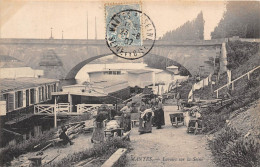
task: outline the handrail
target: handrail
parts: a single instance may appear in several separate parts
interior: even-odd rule
[[[216,92],[225,87],[230,85],[232,83],[238,80],[247,75],[251,73],[257,69],[260,68],[260,66],[259,66],[255,68],[246,73],[239,77],[235,79],[229,83],[228,83],[221,87],[215,90],[214,92]]]

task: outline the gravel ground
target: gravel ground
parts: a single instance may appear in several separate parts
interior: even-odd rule
[[[129,167],[135,166],[146,167],[154,166],[159,167],[169,167],[173,166],[192,167],[213,167],[215,166],[211,159],[211,152],[207,148],[205,135],[195,135],[186,133],[186,125],[178,128],[172,127],[170,121],[169,114],[177,111],[177,106],[165,106],[164,110],[165,112],[165,119],[166,125],[161,129],[157,129],[153,127],[153,131],[150,133],[139,135],[138,131],[138,127],[133,128],[130,136],[131,140],[131,145],[133,149],[127,155],[127,162],[126,166]]]

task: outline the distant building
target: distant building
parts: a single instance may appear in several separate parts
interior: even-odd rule
[[[112,81],[117,80],[126,81],[127,77],[126,72],[120,69],[116,69],[110,70],[106,69],[108,70],[98,71],[96,71],[88,72],[89,78],[89,82],[107,81]]]
[[[137,86],[141,88],[145,88],[143,87],[153,84],[155,81],[155,76],[153,71],[149,70],[131,70],[133,71],[128,71],[128,80],[129,86],[133,87]]]
[[[41,70],[35,70],[31,68],[26,66],[23,62],[15,58],[9,56],[1,55],[0,56],[0,79],[9,78],[13,78],[13,79],[21,77],[38,77],[43,76],[43,71]]]
[[[130,96],[130,88],[127,81],[101,81],[99,82],[87,83],[74,85],[64,86],[62,88],[62,92],[56,92],[51,95],[55,96],[60,98],[59,103],[69,103],[72,108],[72,112],[77,112],[75,107],[79,104],[103,104],[101,103],[111,104],[115,103],[119,100],[124,100],[129,98]]]
[[[75,78],[78,84],[80,84],[86,81],[90,82],[94,81],[109,80],[117,78],[120,80],[123,78],[127,78],[127,71],[132,70],[144,69],[147,65],[148,64],[140,63],[109,63],[107,64],[104,63],[100,64],[88,64],[81,68],[81,69],[77,74]],[[100,79],[100,77],[103,77],[107,79]]]

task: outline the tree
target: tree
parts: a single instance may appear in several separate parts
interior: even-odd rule
[[[244,38],[259,38],[260,36],[260,3],[252,1],[248,2],[242,2],[228,1],[226,7],[226,11],[223,15],[223,16],[218,25],[211,34],[212,39],[221,38],[226,38],[230,37],[237,36]]]
[[[164,34],[162,38],[159,39],[165,40],[169,40],[167,41],[174,40],[184,40],[195,39],[199,39],[203,40],[204,38],[204,25],[205,21],[204,20],[202,11],[197,15],[196,19],[192,20],[193,21],[188,21],[181,26],[177,28],[177,29],[173,31],[169,31]]]

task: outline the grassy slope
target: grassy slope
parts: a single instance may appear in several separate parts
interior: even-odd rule
[[[260,79],[260,69],[251,74],[251,80],[248,82],[247,76],[241,80],[235,83],[235,90],[231,92],[232,96],[231,101],[222,106],[210,106],[202,112],[202,118],[205,124],[204,132],[210,133],[214,133],[213,139],[209,141],[209,146],[213,154],[215,162],[220,166],[259,166],[260,152],[259,131],[255,129],[259,129],[259,117]],[[259,65],[259,49],[256,53],[255,49],[260,47],[253,44],[251,45],[246,42],[244,47],[240,42],[231,45],[233,50],[230,51],[231,55],[229,59],[230,68],[232,69],[233,79],[238,77]],[[211,96],[208,92],[200,90],[199,93],[204,95],[204,97]],[[226,82],[220,79],[220,83],[215,87],[219,87]],[[222,74],[220,78],[226,78],[226,74]],[[234,53],[243,57],[238,59]],[[244,56],[248,54],[248,58]],[[248,133],[248,137],[244,136]],[[258,106],[255,105],[257,101]]]

